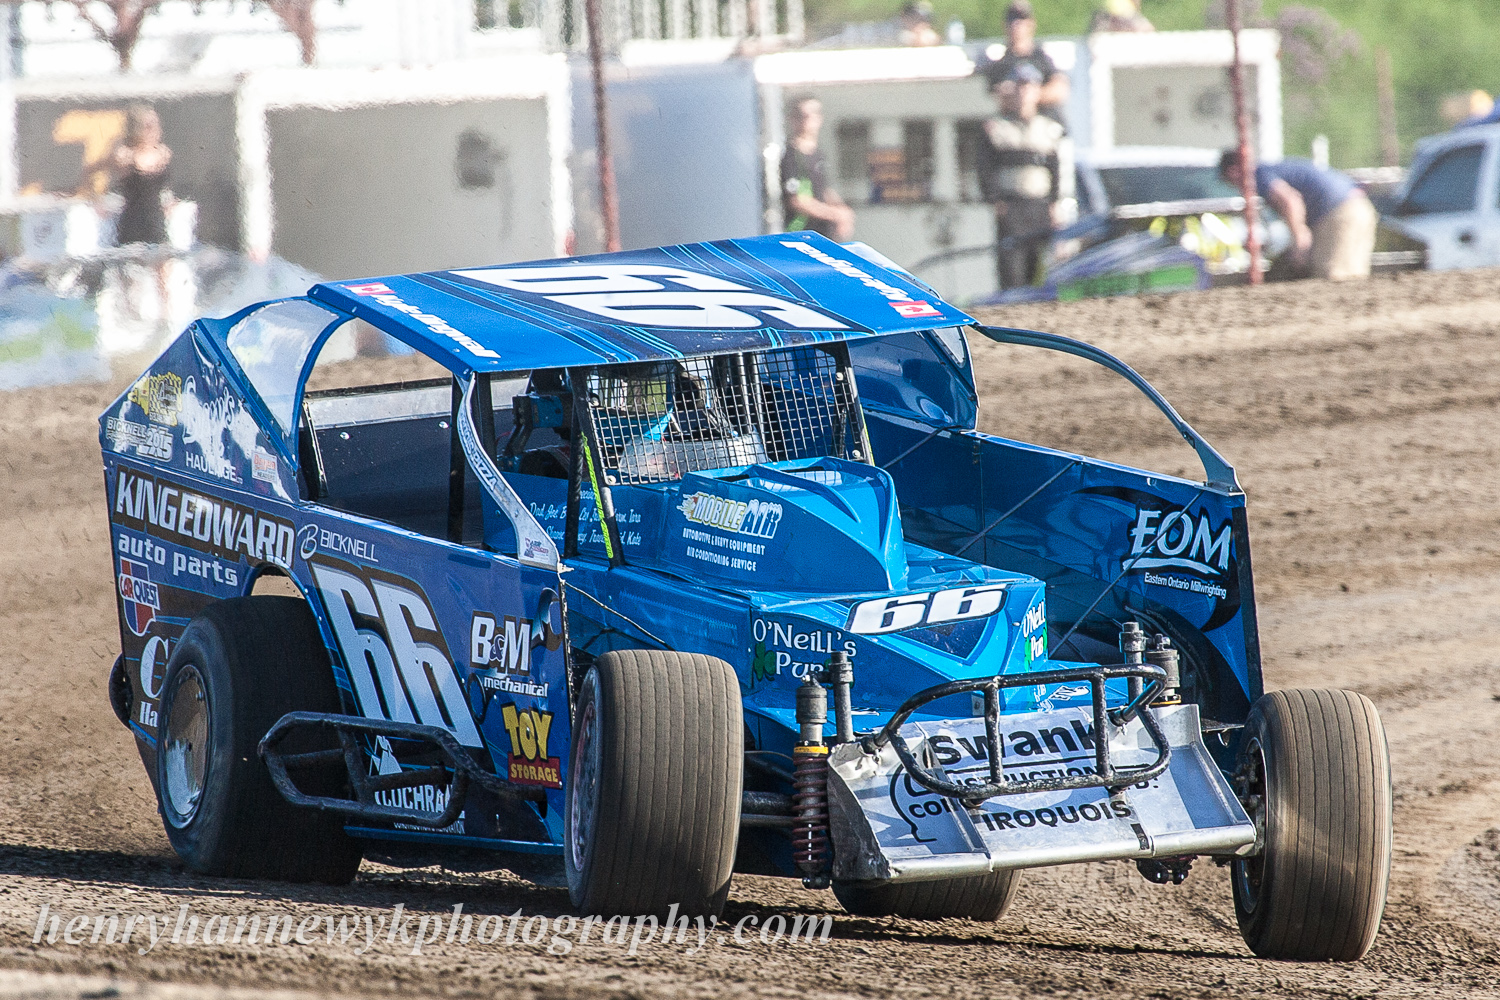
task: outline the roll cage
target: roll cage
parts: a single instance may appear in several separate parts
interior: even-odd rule
[[[606,554],[613,566],[624,561],[611,488],[674,481],[684,473],[830,455],[871,463],[871,449],[847,341],[707,355],[669,360],[512,372],[475,371],[445,357],[431,358],[451,368],[446,539],[463,544],[470,503],[469,475],[510,523],[519,561],[554,568],[560,558],[576,556],[581,500],[587,488],[603,521]],[[306,384],[319,353],[333,333],[355,317],[323,302],[294,297],[251,307],[223,320],[200,320],[223,363],[253,391],[244,393],[265,426],[283,432],[277,443],[297,471],[303,500],[318,501],[327,495],[327,478],[321,450],[309,419],[308,401],[341,394],[441,387],[442,381],[370,386],[355,390],[307,391]],[[1054,334],[974,324],[971,329],[996,342],[1060,351],[1099,364],[1126,379],[1168,418],[1201,459],[1207,488],[1227,493],[1242,492],[1234,469],[1142,376],[1116,357],[1089,344]],[[505,479],[506,471],[568,478],[568,509],[562,553]],[[496,421],[496,384],[528,378],[524,392],[511,397],[512,427],[502,447]],[[949,374],[973,396],[972,371],[948,364]],[[376,327],[402,341],[410,340],[399,326]]]

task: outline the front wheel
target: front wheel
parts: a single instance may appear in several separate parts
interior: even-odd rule
[[[727,896],[738,837],[743,778],[743,714],[736,677],[727,662],[704,655],[651,650],[626,650],[602,654],[581,681],[575,710],[566,789],[564,858],[572,903],[585,913],[605,915],[667,914],[674,903],[684,915],[718,915]]]
[[[843,908],[851,914],[874,917],[889,916],[928,920],[963,918],[986,922],[997,921],[1009,907],[1021,883],[1021,870],[1007,870],[960,878],[891,884],[864,884],[852,882],[835,882],[832,889]]]
[[[1244,729],[1239,775],[1246,804],[1262,833],[1263,849],[1258,855],[1234,861],[1232,868],[1233,893],[1241,933],[1253,952],[1264,958],[1310,961],[1353,961],[1365,956],[1377,934],[1386,896],[1392,849],[1392,802],[1388,746],[1376,707],[1363,695],[1341,690],[1288,690],[1268,693],[1255,704]]]

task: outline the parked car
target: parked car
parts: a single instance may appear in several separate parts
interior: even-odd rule
[[[1086,247],[1133,232],[1148,231],[1175,239],[1180,245],[1204,258],[1209,273],[1218,275],[1243,272],[1247,266],[1243,194],[1218,175],[1218,150],[1181,147],[1120,147],[1114,149],[1080,153],[1077,160],[1078,224],[1061,237],[1079,237]],[[1274,210],[1262,206],[1260,238],[1268,260],[1276,258],[1290,243],[1290,231]]]
[[[1500,265],[1500,123],[1462,128],[1420,140],[1406,182],[1389,200],[1381,200],[1383,232],[1376,251],[1386,254],[1421,254],[1427,268],[1439,270]]]

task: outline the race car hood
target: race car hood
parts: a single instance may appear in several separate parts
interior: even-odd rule
[[[669,499],[665,521],[665,544],[659,554],[662,568],[712,586],[729,585],[767,590],[824,593],[901,591],[907,586],[909,572],[893,482],[886,471],[859,463],[825,457],[811,462],[760,464],[712,473],[687,473]]]
[[[667,489],[617,490],[625,522],[644,525],[652,518],[638,503],[650,496],[660,497],[662,534],[654,541],[626,536],[632,566],[659,570],[749,602],[747,702],[792,724],[796,687],[839,649],[856,665],[855,708],[868,716],[890,713],[914,692],[948,680],[1026,671],[1047,657],[1045,589],[1041,580],[939,552],[904,539],[895,485],[888,473],[877,467],[830,457],[808,461],[768,463],[687,475]],[[932,705],[931,711],[967,717],[973,708],[966,697]],[[1021,688],[1010,696],[1030,709],[1042,695]]]
[[[809,599],[805,596],[764,592],[750,595],[750,676],[746,702],[790,725],[794,723],[795,691],[810,672],[825,668],[835,650],[845,653],[853,663],[856,729],[881,724],[890,712],[918,690],[953,679],[1017,673],[1043,667],[1047,657],[1045,585],[1033,577],[1001,571],[907,543],[908,586],[893,592]],[[933,703],[924,710],[938,717],[968,717],[974,712],[970,697],[966,695]],[[1033,708],[1040,694],[1028,687],[1008,692],[1007,706]]]

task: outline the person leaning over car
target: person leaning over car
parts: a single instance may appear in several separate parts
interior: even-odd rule
[[[816,98],[804,95],[792,103],[789,123],[791,135],[780,165],[784,219],[787,231],[810,230],[840,242],[853,238],[854,212],[828,184],[826,159],[819,146],[819,135],[823,120],[821,102]]]
[[[983,123],[987,141],[980,144],[978,160],[980,186],[984,199],[994,205],[996,222],[996,266],[998,283],[1002,290],[1034,283],[1039,275],[1042,254],[1052,236],[1063,177],[1071,175],[1072,166],[1063,162],[1068,147],[1061,124],[1038,113],[1042,74],[1029,63],[1019,63],[1008,79],[996,85],[993,92],[1001,114]]]
[[[1346,175],[1299,158],[1287,158],[1277,163],[1258,165],[1255,172],[1256,192],[1283,217],[1293,236],[1291,264],[1299,275],[1338,280],[1369,276],[1378,215],[1363,191]],[[1239,151],[1231,148],[1222,154],[1218,171],[1223,179],[1239,188],[1242,178]]]

